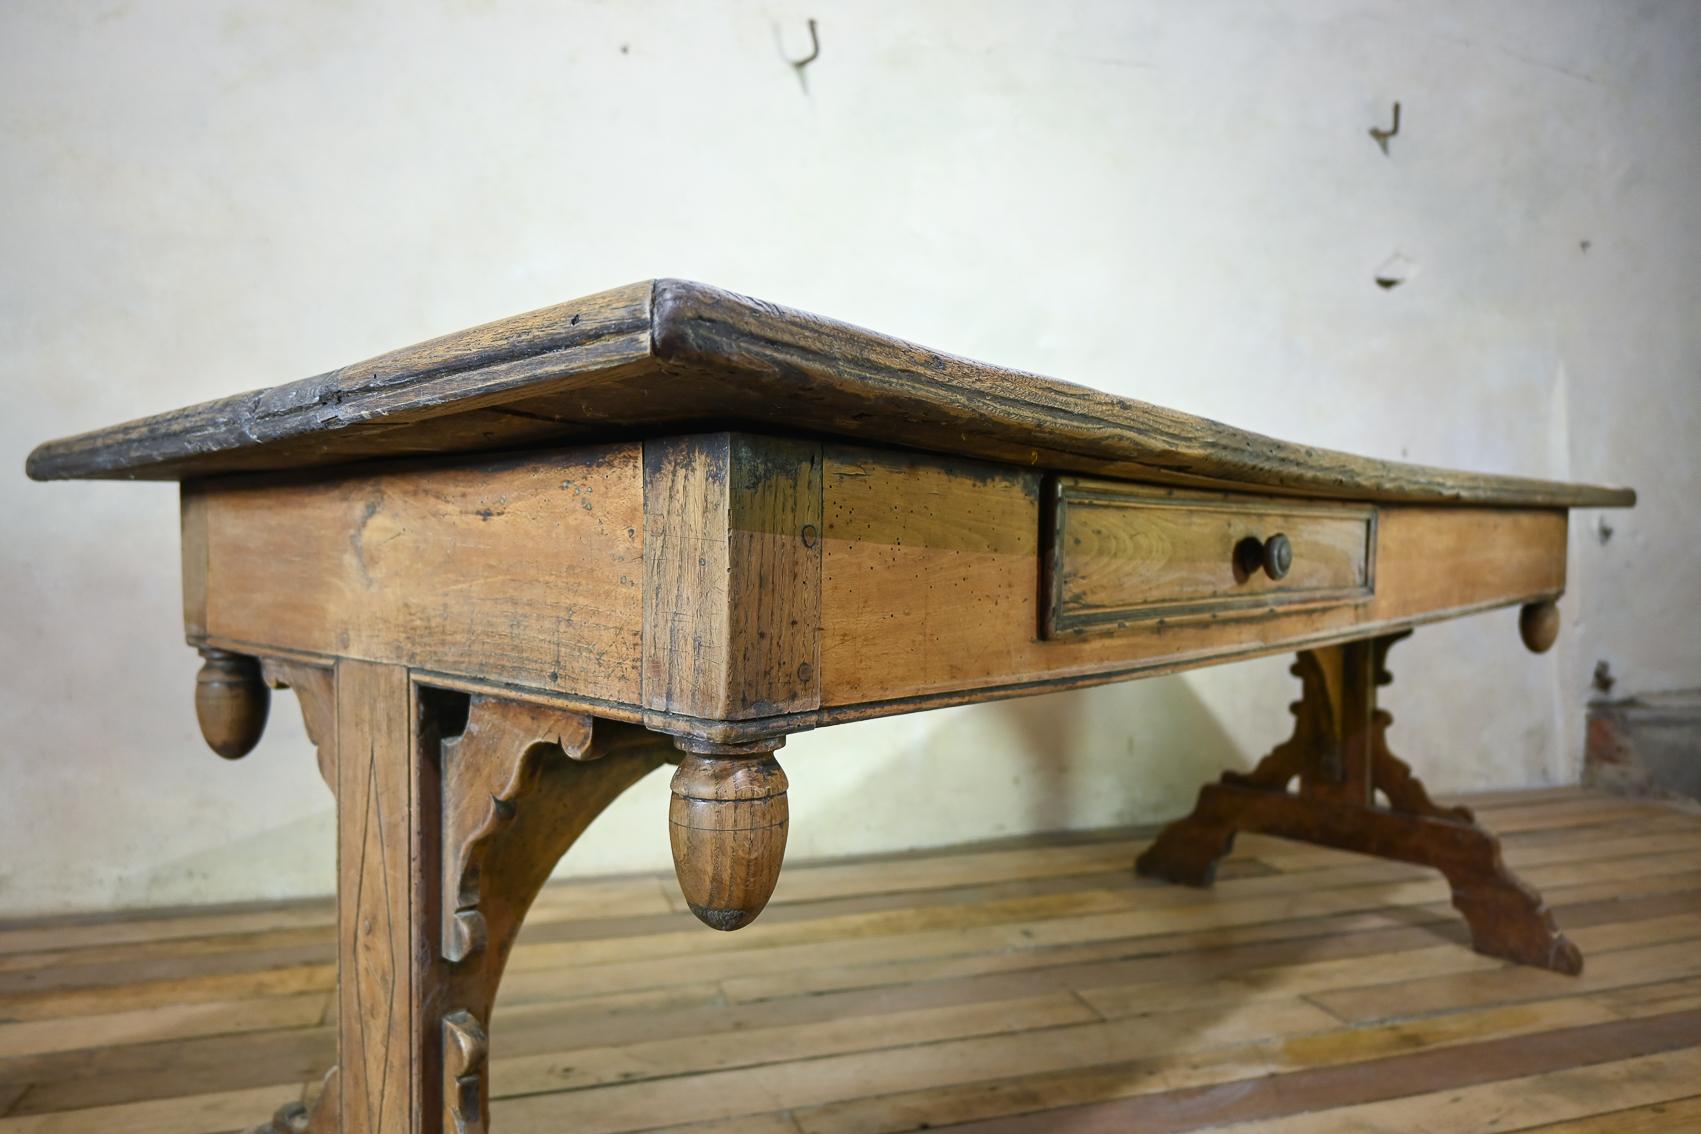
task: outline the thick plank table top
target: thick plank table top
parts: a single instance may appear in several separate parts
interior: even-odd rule
[[[525,912],[557,860],[612,799],[663,762],[676,763],[666,826],[686,904],[713,929],[738,929],[760,914],[779,875],[789,821],[786,777],[774,755],[789,734],[839,721],[1110,681],[1293,649],[1303,688],[1292,735],[1249,773],[1228,773],[1137,860],[1144,875],[1207,886],[1238,830],[1261,831],[1438,868],[1482,953],[1575,974],[1583,958],[1467,809],[1438,807],[1385,740],[1391,717],[1376,705],[1391,645],[1421,623],[1509,606],[1531,651],[1552,646],[1565,579],[1568,508],[1632,505],[1631,490],[1441,470],[1299,446],[1063,382],[991,367],[696,284],[657,279],[460,333],[320,376],[42,445],[28,458],[31,477],[181,480],[184,628],[204,659],[194,701],[204,737],[221,756],[240,758],[259,740],[273,687],[295,691],[339,812],[339,1061],[314,1100],[281,1109],[267,1134],[484,1131],[488,1124],[487,1030],[502,969]]]
[[[37,479],[88,478],[182,479],[224,472],[276,470],[386,456],[455,452],[606,436],[611,429],[661,431],[707,424],[800,430],[1035,466],[1167,484],[1256,489],[1338,498],[1574,507],[1631,505],[1630,490],[1461,472],[1371,459],[1280,441],[1197,417],[1048,378],[968,361],[865,330],[691,282],[664,279],[647,281],[447,336],[307,379],[44,444],[29,459],[28,472]]]

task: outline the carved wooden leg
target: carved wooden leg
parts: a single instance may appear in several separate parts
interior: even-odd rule
[[[1391,681],[1384,664],[1388,650],[1404,633],[1301,653],[1293,671],[1302,678],[1303,698],[1291,707],[1296,719],[1295,733],[1248,774],[1226,773],[1220,783],[1204,787],[1193,813],[1166,828],[1135,864],[1141,874],[1197,886],[1211,885],[1218,861],[1231,850],[1236,831],[1254,831],[1435,867],[1448,878],[1454,903],[1468,921],[1477,951],[1570,974],[1581,972],[1582,954],[1558,929],[1542,898],[1503,865],[1498,840],[1476,823],[1469,809],[1437,807],[1406,764],[1389,752],[1384,735],[1392,717],[1376,707],[1375,688]],[[1298,793],[1287,791],[1297,776]]]
[[[338,798],[339,904],[338,1062],[315,1105],[288,1104],[255,1134],[472,1134],[488,1128],[487,1036],[498,983],[525,913],[561,856],[602,810],[625,789],[675,754],[669,737],[555,708],[417,686],[404,667],[342,660],[334,670],[266,663],[266,680],[295,688]]]
[[[273,688],[290,688],[296,693],[309,739],[315,746],[318,766],[321,776],[334,795],[337,789],[336,698],[335,670],[329,665],[262,659],[259,668],[265,684]],[[298,1100],[283,1105],[274,1114],[270,1122],[254,1129],[250,1134],[306,1134],[337,1131],[339,1127],[336,1107],[340,1101],[338,1069],[334,1067],[326,1074],[312,1103]]]
[[[445,1131],[455,1134],[487,1129],[489,1085],[484,1071],[485,1039],[500,978],[525,914],[560,858],[597,816],[625,790],[674,755],[668,738],[637,727],[533,705],[474,695],[467,707],[465,729],[441,744],[441,897],[428,930],[440,954],[438,997],[425,999],[440,1064],[436,1072]]]

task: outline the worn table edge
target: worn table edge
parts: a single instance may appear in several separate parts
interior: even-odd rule
[[[1633,489],[1464,472],[1363,457],[1277,439],[1075,384],[963,359],[885,335],[685,280],[658,278],[476,327],[309,378],[44,443],[30,453],[25,470],[32,479],[189,479],[222,471],[218,457],[363,425],[391,428],[540,395],[569,376],[617,384],[662,368],[685,378],[705,370],[749,382],[783,381],[849,401],[958,414],[997,443],[960,436],[929,444],[923,434],[897,439],[909,447],[1053,467],[1066,471],[1251,491],[1376,501],[1520,507],[1628,507],[1637,499]],[[776,426],[781,418],[747,424],[753,433]],[[282,459],[271,472],[300,465]],[[263,458],[247,468],[268,472]],[[350,461],[383,456],[356,452]]]

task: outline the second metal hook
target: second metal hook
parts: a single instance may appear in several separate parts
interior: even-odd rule
[[[1401,105],[1399,101],[1394,101],[1392,108],[1392,124],[1389,129],[1383,130],[1377,127],[1372,127],[1369,131],[1370,136],[1374,139],[1384,154],[1389,155],[1389,140],[1399,133],[1401,120]]]

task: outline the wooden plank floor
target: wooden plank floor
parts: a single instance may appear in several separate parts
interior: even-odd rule
[[[1418,869],[1265,838],[1244,837],[1213,892],[1136,880],[1128,866],[1144,840],[1119,833],[787,868],[775,902],[753,928],[723,936],[695,925],[668,877],[644,876],[551,887],[540,900],[512,960],[492,1038],[497,1133],[634,1131],[865,1134],[943,1128],[980,1134],[1194,1131],[1701,1131],[1701,814],[1560,789],[1471,800],[1506,841],[1507,860],[1543,891],[1587,959],[1581,979],[1503,964],[1471,953],[1440,878]],[[310,1090],[333,1056],[333,907],[326,902],[0,924],[0,1134],[212,1134],[260,1121],[279,1103]]]

